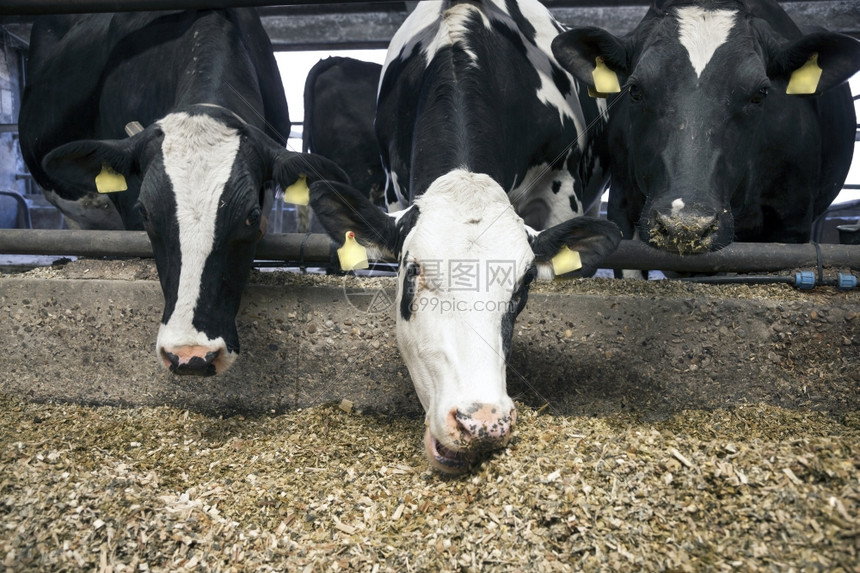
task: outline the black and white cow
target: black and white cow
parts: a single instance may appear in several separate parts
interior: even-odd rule
[[[577,216],[598,197],[605,181],[597,139],[603,121],[594,99],[581,103],[576,84],[551,56],[550,43],[561,28],[537,0],[498,0],[479,2],[421,2],[392,39],[383,71],[375,119],[383,160],[395,189],[406,209],[389,218],[357,191],[343,185],[313,184],[310,203],[332,237],[343,242],[345,231],[354,231],[359,240],[384,247],[398,256],[397,329],[398,345],[426,414],[425,447],[432,466],[444,472],[462,472],[483,452],[506,444],[517,414],[506,389],[506,361],[510,354],[514,320],[525,305],[530,282],[564,246],[579,252],[586,276],[617,246],[621,235],[613,223]]]
[[[843,35],[824,32],[803,33],[774,0],[668,0],[652,6],[635,30],[621,39],[599,28],[577,28],[561,34],[553,43],[554,54],[579,80],[594,86],[592,74],[598,58],[619,75],[622,89],[610,113],[611,185],[608,217],[620,225],[628,239],[635,235],[659,249],[686,254],[715,251],[734,241],[806,242],[812,223],[840,191],[852,159],[856,119],[848,85],[840,85],[860,68],[860,42]],[[812,59],[824,70],[812,96],[788,95],[786,91],[792,74]]]
[[[382,205],[382,197],[385,186],[385,172],[382,165],[374,128],[374,120],[377,90],[382,66],[376,63],[345,57],[329,57],[320,61],[311,68],[305,83],[304,98],[303,151],[317,154],[332,160],[346,172],[353,186],[367,196],[375,203]]]
[[[233,363],[240,349],[235,320],[242,292],[249,275],[257,241],[265,230],[264,216],[273,201],[269,181],[289,186],[303,173],[312,181],[321,176],[344,179],[342,172],[326,159],[286,151],[282,143],[290,127],[283,87],[268,38],[254,10],[203,10],[182,12],[129,13],[46,17],[33,23],[28,78],[19,119],[22,151],[36,181],[65,199],[76,200],[98,190],[110,192],[127,229],[145,228],[151,241],[165,302],[156,348],[159,359],[174,373],[208,375],[223,372]],[[128,138],[124,129],[134,121],[141,125]]]

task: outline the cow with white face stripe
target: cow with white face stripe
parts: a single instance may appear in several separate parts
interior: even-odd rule
[[[563,33],[553,43],[554,53],[570,72],[593,87],[599,63],[620,76],[621,93],[615,98],[609,123],[611,185],[608,215],[630,239],[636,235],[654,247],[686,255],[718,250],[733,241],[808,242],[812,223],[840,191],[853,155],[856,119],[849,86],[841,84],[860,69],[860,42],[850,37],[826,32],[803,33],[774,0],[668,0],[654,4],[634,31],[621,39],[599,28],[578,28]]]
[[[311,187],[311,206],[332,237],[343,242],[346,231],[353,231],[360,241],[384,247],[398,258],[397,331],[398,345],[426,414],[425,448],[432,466],[442,472],[465,472],[484,452],[502,447],[509,440],[517,412],[506,390],[506,367],[511,348],[514,320],[525,305],[530,283],[543,268],[552,276],[551,259],[563,248],[578,252],[583,267],[577,273],[588,276],[617,245],[621,237],[615,224],[578,215],[597,198],[605,182],[601,159],[601,115],[595,100],[580,101],[578,86],[553,58],[548,45],[561,28],[536,0],[496,0],[480,2],[420,2],[392,40],[383,70],[377,104],[376,127],[383,161],[399,200],[407,208],[389,217],[377,209],[360,193],[348,186],[318,182]]]
[[[272,138],[285,139],[290,126],[283,88],[269,40],[254,10],[238,10],[103,14],[39,18],[33,25],[27,83],[19,119],[22,149],[29,168],[40,185],[71,201],[96,192],[110,192],[127,229],[145,228],[151,241],[165,301],[156,347],[159,359],[175,374],[213,375],[227,370],[240,352],[235,319],[254,256],[256,242],[265,231],[265,215],[273,200],[270,181],[289,186],[301,176],[346,179],[337,166],[322,158],[290,152]]]

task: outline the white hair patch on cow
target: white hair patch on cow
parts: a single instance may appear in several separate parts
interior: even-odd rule
[[[467,25],[470,19],[476,15],[480,16],[486,28],[490,28],[490,23],[481,10],[471,4],[455,4],[444,12],[435,37],[432,41],[425,45],[423,52],[428,66],[438,51],[444,47],[457,45],[467,54],[472,62],[477,66],[477,55],[469,48],[469,29]]]
[[[506,366],[501,327],[514,291],[534,260],[522,220],[515,213],[504,190],[487,175],[455,170],[440,177],[414,202],[421,215],[404,241],[405,264],[419,265],[421,272],[413,294],[411,318],[397,320],[397,335],[401,352],[408,367],[419,398],[426,411],[430,433],[448,448],[456,448],[449,423],[451,413],[475,404],[492,404],[500,413],[513,411],[513,403],[506,393],[505,380]],[[405,294],[402,280],[398,283],[397,304],[401,308]]]
[[[401,26],[391,40],[383,69],[388,67],[392,60],[402,54],[410,54],[416,44],[420,47],[425,60],[425,66],[429,66],[438,51],[455,44],[460,46],[473,62],[477,62],[477,57],[469,48],[468,43],[469,31],[467,25],[470,18],[478,15],[486,27],[490,28],[490,22],[478,7],[465,3],[450,6],[443,2],[419,2],[410,17],[411,26]],[[384,72],[380,77],[380,82],[384,76]]]
[[[734,25],[737,12],[733,10],[706,10],[696,6],[679,8],[676,12],[679,29],[679,41],[686,49],[693,67],[699,77],[719,47],[725,43],[731,30]]]
[[[173,113],[158,122],[164,133],[162,148],[165,172],[170,180],[175,197],[181,257],[181,266],[176,305],[168,321],[159,330],[158,347],[171,346],[213,346],[215,342],[194,327],[192,321],[199,296],[205,263],[214,245],[216,220],[222,195],[239,149],[240,139],[238,132],[206,115],[191,115],[184,113]]]
[[[575,216],[584,214],[581,200],[576,196],[574,178],[566,168],[554,169],[546,162],[530,167],[522,182],[511,189],[508,196],[513,207],[526,223],[540,229],[544,229],[561,223]],[[572,197],[578,210],[572,211],[571,198]]]

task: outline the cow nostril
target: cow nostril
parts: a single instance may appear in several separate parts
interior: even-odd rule
[[[466,447],[471,439],[471,435],[469,431],[469,427],[466,421],[467,416],[463,414],[459,409],[453,408],[448,413],[446,425],[448,429],[449,435],[453,444],[458,447]]]
[[[477,421],[473,419],[468,415],[458,409],[453,412],[453,414],[455,421],[455,426],[458,430],[464,444],[469,442],[474,438],[476,438],[479,430]]]
[[[166,366],[172,370],[179,365],[179,360],[178,356],[163,349],[161,349],[160,353],[162,359]]]

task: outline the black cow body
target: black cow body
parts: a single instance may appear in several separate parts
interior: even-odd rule
[[[214,374],[230,367],[240,348],[234,320],[253,259],[256,242],[265,230],[264,214],[271,202],[270,180],[288,186],[304,173],[312,180],[327,170],[331,177],[343,177],[337,168],[324,160],[286,151],[283,144],[290,128],[285,96],[269,40],[254,10],[236,10],[106,14],[46,17],[35,21],[32,32],[28,77],[19,121],[24,157],[38,183],[66,200],[78,200],[99,190],[109,191],[127,229],[145,228],[151,240],[166,303],[157,344],[157,353],[166,366],[176,373]],[[141,125],[126,132],[132,121]]]
[[[585,275],[616,247],[621,236],[613,223],[578,216],[598,198],[605,182],[601,117],[597,102],[579,94],[576,84],[554,59],[548,46],[561,28],[537,0],[498,0],[479,2],[421,2],[392,39],[383,71],[377,106],[376,129],[388,178],[404,210],[389,219],[356,190],[314,184],[310,204],[332,237],[343,242],[345,231],[353,231],[359,239],[385,247],[399,258],[397,334],[401,352],[427,416],[426,451],[433,467],[442,471],[463,472],[478,454],[505,444],[517,416],[506,390],[506,360],[510,352],[514,320],[525,305],[530,282],[563,246],[579,253]]]
[[[423,193],[436,178],[460,166],[491,176],[508,194],[525,223],[539,230],[581,214],[596,204],[608,178],[603,102],[588,97],[561,68],[542,41],[562,30],[537,2],[494,1],[476,3],[483,16],[465,7],[469,3],[449,2],[423,9],[426,14],[408,30],[403,27],[393,39],[383,77],[380,85],[376,125],[384,165],[392,179],[394,190],[404,208]],[[445,46],[447,39],[461,36],[467,39],[462,47]]]
[[[824,32],[803,34],[777,3],[771,0],[670,0],[651,8],[634,31],[621,39],[595,27],[570,30],[555,40],[552,47],[559,60],[580,79],[594,86],[592,75],[598,57],[620,76],[622,89],[610,113],[611,184],[608,216],[632,239],[634,233],[657,248],[684,254],[714,251],[733,241],[806,242],[813,222],[841,190],[853,155],[856,117],[848,85],[840,85],[860,68],[860,43],[850,37]],[[824,71],[813,95],[788,95],[786,91],[791,75],[814,55]]]
[[[351,184],[375,203],[382,205],[382,197],[385,184],[385,174],[381,162],[374,127],[377,92],[382,65],[345,57],[328,57],[314,65],[307,76],[304,95],[303,151],[317,154],[332,160],[340,166],[350,178]]]

